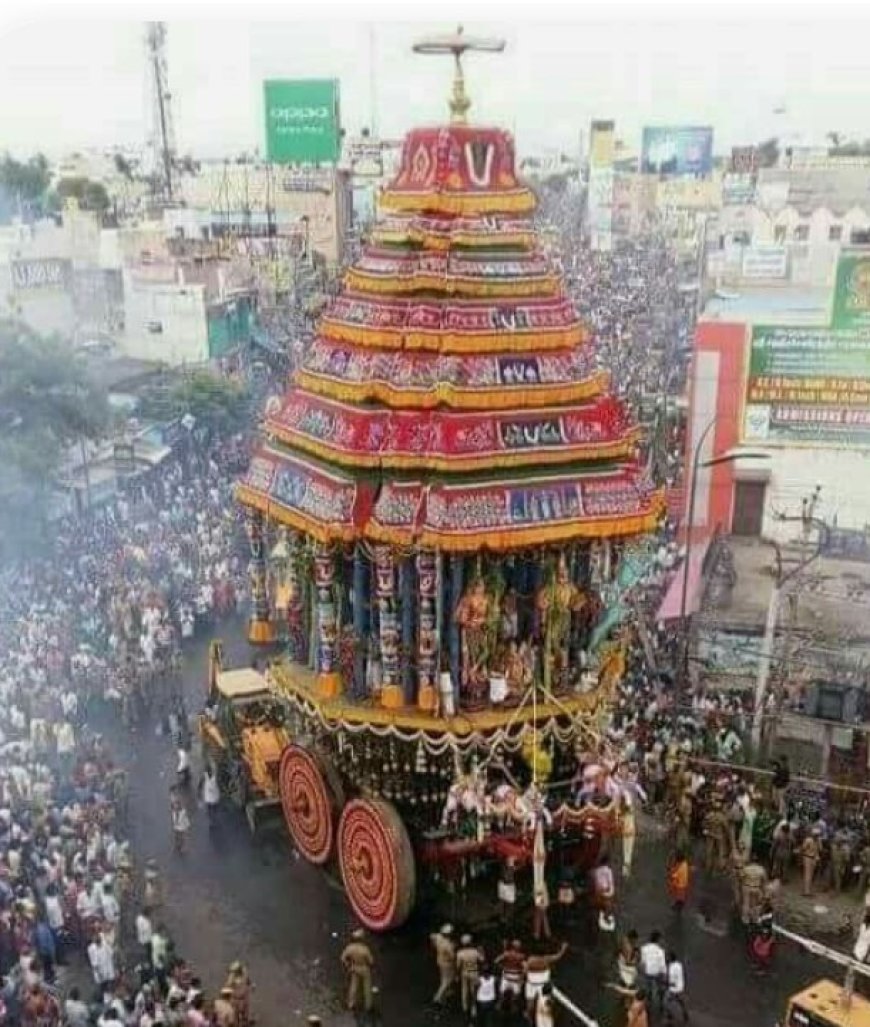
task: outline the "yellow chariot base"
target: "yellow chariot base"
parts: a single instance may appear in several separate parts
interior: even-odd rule
[[[495,731],[510,724],[516,726],[563,716],[593,716],[612,695],[612,682],[606,681],[590,692],[559,697],[556,702],[527,703],[521,710],[514,707],[495,707],[473,712],[459,712],[451,717],[436,715],[418,705],[404,705],[401,688],[390,689],[390,695],[381,694],[380,699],[352,700],[339,691],[329,695],[320,683],[323,676],[289,661],[280,661],[271,665],[267,673],[267,681],[275,693],[308,708],[311,712],[328,722],[379,727],[393,726],[406,731],[424,731],[439,734],[452,734],[460,737],[479,732]],[[428,703],[428,697],[419,697]]]
[[[276,635],[275,632],[275,627],[269,620],[261,620],[253,618],[249,620],[248,629],[248,640],[251,644],[258,645],[264,645],[274,643]]]

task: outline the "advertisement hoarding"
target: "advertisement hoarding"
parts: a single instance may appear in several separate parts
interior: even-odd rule
[[[751,332],[744,416],[744,440],[748,442],[800,442],[855,444],[870,445],[870,327],[853,329],[773,327],[754,325]]]
[[[708,126],[647,127],[643,128],[641,155],[641,172],[650,174],[684,176],[705,176],[711,174],[713,159],[713,128]]]
[[[749,174],[743,174],[731,173],[722,177],[722,200],[723,206],[745,206],[753,204],[755,199],[756,187],[755,175]]]
[[[744,249],[742,263],[742,277],[746,279],[784,279],[787,274],[787,250],[785,246],[769,245],[757,245]]]
[[[598,251],[609,251],[612,247],[612,235],[614,180],[613,162],[615,149],[615,122],[596,120],[591,123],[590,143],[588,197],[588,222],[591,249]]]
[[[615,150],[615,122],[611,120],[594,120],[591,124],[590,136],[589,167],[611,167],[613,163]]]
[[[870,255],[843,253],[838,261],[833,301],[832,323],[835,328],[855,328],[861,326],[870,326]]]
[[[334,79],[312,80],[268,80],[264,82],[264,105],[267,159],[273,162],[309,164],[337,162],[340,151],[339,83]]]
[[[11,274],[13,287],[19,292],[44,291],[65,291],[70,283],[71,265],[70,260],[53,258],[38,259],[15,260],[11,261]]]

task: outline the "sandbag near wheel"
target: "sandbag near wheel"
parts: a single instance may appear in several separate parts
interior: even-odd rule
[[[279,787],[282,806],[287,827],[300,854],[308,861],[316,865],[326,864],[333,850],[337,812],[337,802],[318,757],[298,745],[291,744],[283,751],[279,771]]]
[[[346,893],[358,919],[369,930],[380,932],[399,927],[406,921],[414,906],[416,887],[416,871],[413,851],[407,831],[396,808],[386,800],[357,798],[349,802],[343,810],[339,824],[337,841],[339,862]]]

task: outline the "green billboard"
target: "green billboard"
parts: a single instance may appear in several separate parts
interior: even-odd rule
[[[866,445],[870,440],[870,327],[863,328],[797,328],[753,326],[746,387],[743,436],[746,441],[836,443]]]
[[[861,326],[870,326],[870,256],[844,253],[840,257],[838,262],[833,302],[832,323],[835,328],[853,328]]]
[[[340,152],[339,85],[336,79],[310,80],[268,80],[264,82],[264,104],[267,159],[277,163],[315,164],[337,162]]]

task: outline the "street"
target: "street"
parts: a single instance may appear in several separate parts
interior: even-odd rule
[[[130,821],[137,862],[157,858],[168,888],[164,919],[179,948],[211,991],[220,984],[231,960],[244,959],[255,983],[254,1008],[263,1027],[299,1022],[315,1012],[332,1026],[351,1022],[339,1007],[344,985],[338,957],[355,922],[336,878],[295,857],[280,818],[252,840],[242,813],[225,808],[219,829],[209,836],[204,813],[195,809],[189,849],[181,858],[172,852],[168,815],[167,790],[174,777],[174,756],[169,740],[143,728],[131,747],[124,736],[115,736],[120,753],[127,752],[131,774]],[[697,872],[689,905],[681,919],[671,912],[665,897],[664,845],[654,835],[639,839],[635,859],[635,878],[618,892],[620,930],[635,926],[643,939],[657,927],[686,962],[688,1003],[694,1023],[707,1027],[738,1023],[753,1027],[771,1027],[782,1014],[787,997],[815,979],[836,974],[814,957],[780,946],[772,979],[759,978],[751,972],[739,930],[729,922],[727,881],[708,882]],[[388,1027],[432,1022],[459,1023],[458,1014],[438,1014],[428,1005],[437,980],[427,934],[440,925],[419,908],[407,927],[395,934],[370,938],[376,961],[376,980],[382,995],[382,1022]],[[568,931],[571,948],[555,973],[557,986],[603,1025],[620,1024],[619,997],[602,984],[615,978],[615,952],[591,945],[581,924]],[[202,637],[186,650],[185,685],[188,710],[195,715],[201,704],[206,679],[207,639]],[[239,622],[222,625],[219,633],[225,640],[227,666],[247,665],[251,655]],[[495,950],[501,939],[485,938]]]

